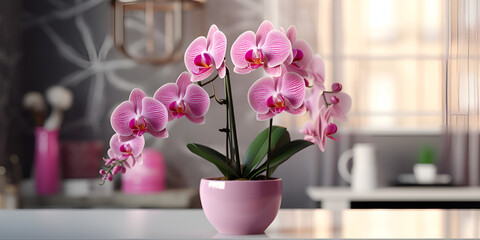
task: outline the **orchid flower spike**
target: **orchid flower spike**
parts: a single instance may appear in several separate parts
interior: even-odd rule
[[[210,105],[210,99],[208,93],[201,87],[191,82],[191,75],[187,72],[183,72],[177,79],[176,83],[168,83],[159,88],[154,94],[154,98],[163,104],[166,108],[168,112],[168,121],[181,118],[184,116],[191,121],[198,124],[204,124],[204,116],[208,110]]]
[[[125,101],[118,106],[116,108],[113,112],[111,118],[111,124],[114,131],[118,134],[121,141],[127,141],[137,137],[141,137],[146,132],[147,132],[156,137],[164,138],[168,137],[168,133],[165,128],[168,120],[168,113],[164,105],[157,100],[146,96],[146,95],[141,89],[135,89],[130,93],[129,101]]]
[[[249,90],[248,95],[249,103],[253,110],[257,112],[257,120],[267,120],[284,111],[289,112],[287,113],[298,115],[305,112],[304,100],[305,94],[305,85],[302,77],[295,73],[287,72],[278,77],[271,77],[269,76],[261,78],[254,83]]]
[[[292,51],[291,52],[285,61],[285,64],[287,71],[292,72],[298,73],[300,75],[305,78],[309,76],[308,71],[307,73],[307,68],[310,64],[312,60],[313,52],[311,47],[306,41],[297,39],[296,32],[296,26],[290,26],[287,30],[286,35],[290,42],[292,47]]]
[[[207,38],[202,36],[197,38],[190,44],[185,53],[184,60],[187,69],[192,75],[192,81],[195,82],[203,80],[210,76],[214,69],[217,69],[219,77],[222,78],[226,75],[225,62],[225,58],[227,42],[225,34],[219,30],[216,25],[212,25],[209,30]]]
[[[232,61],[235,66],[234,71],[240,74],[245,74],[250,72],[253,70],[263,66],[267,73],[273,76],[278,76],[282,73],[281,65],[288,57],[291,53],[292,49],[291,44],[287,37],[281,31],[275,30],[271,22],[265,20],[259,27],[256,33],[249,31],[245,32],[238,37],[231,47],[231,55]]]
[[[324,106],[322,106],[313,121],[307,121],[303,127],[300,132],[305,135],[304,140],[309,141],[317,145],[322,152],[324,152],[326,147],[327,138],[337,141],[341,139],[332,137],[337,131],[337,125],[331,122],[331,115],[332,109],[331,107],[327,108]]]

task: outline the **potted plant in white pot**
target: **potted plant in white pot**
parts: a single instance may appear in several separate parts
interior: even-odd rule
[[[250,234],[263,233],[276,216],[281,203],[282,183],[281,178],[271,178],[272,173],[295,153],[313,144],[317,144],[321,151],[325,150],[327,138],[336,140],[337,125],[333,123],[334,119],[344,121],[351,106],[350,96],[342,92],[342,86],[338,83],[333,83],[331,91],[326,91],[324,85],[325,74],[323,60],[318,56],[313,56],[311,47],[304,40],[297,40],[295,27],[276,30],[269,21],[263,21],[256,33],[248,31],[240,35],[232,45],[231,56],[235,73],[245,74],[262,67],[267,74],[252,85],[248,93],[248,102],[257,115],[257,120],[269,122],[269,127],[260,133],[252,142],[241,159],[238,145],[230,70],[225,64],[227,40],[224,34],[214,25],[210,27],[207,37],[199,37],[192,42],[185,52],[185,64],[188,71],[181,73],[175,83],[168,83],[160,87],[151,98],[138,88],[133,90],[128,101],[121,103],[113,112],[111,118],[112,126],[116,133],[110,141],[109,158],[105,160],[106,168],[99,171],[103,176],[103,182],[112,180],[115,174],[125,172],[137,162],[141,162],[144,143],[143,134],[147,132],[156,137],[164,138],[168,136],[166,128],[167,122],[184,117],[197,124],[204,124],[204,117],[210,106],[210,99],[226,108],[226,126],[219,130],[225,133],[225,148],[223,153],[198,143],[191,143],[186,146],[190,151],[215,165],[224,177],[202,178],[200,185],[200,195],[202,206],[207,218],[220,233],[233,234]],[[312,120],[306,122],[301,131],[305,136],[304,140],[291,140],[287,128],[273,125],[273,117],[284,112],[296,115],[308,112]],[[220,79],[224,80],[224,98],[219,97],[215,91],[215,81]],[[211,84],[214,92],[211,96],[201,87]],[[206,81],[212,74],[216,75]]]
[[[434,152],[432,148],[425,146],[420,149],[420,154],[417,162],[414,166],[414,172],[415,180],[420,184],[431,184],[435,183],[437,175],[437,171],[436,167],[435,162]]]

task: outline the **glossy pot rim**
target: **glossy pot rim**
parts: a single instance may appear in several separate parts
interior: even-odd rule
[[[214,178],[219,178],[217,177],[205,177],[207,178],[202,178],[201,181],[213,181],[220,182],[237,183],[244,183],[242,184],[249,183],[258,183],[275,182],[282,182],[282,178],[273,178],[266,180],[241,180],[237,181],[233,180],[219,180]]]

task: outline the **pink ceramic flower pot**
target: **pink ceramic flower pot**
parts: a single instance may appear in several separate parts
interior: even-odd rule
[[[203,210],[207,218],[219,233],[226,234],[242,235],[255,234],[262,234],[275,218],[280,207],[282,195],[282,179],[246,181],[236,181],[214,180],[211,178],[202,178],[200,185],[200,197]]]

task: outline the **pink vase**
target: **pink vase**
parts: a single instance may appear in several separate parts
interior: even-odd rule
[[[34,167],[35,183],[37,194],[42,195],[48,195],[57,194],[59,187],[59,147],[58,130],[48,130],[42,127],[37,127],[35,130],[35,163]]]
[[[211,178],[202,178],[200,185],[200,197],[203,210],[207,218],[219,233],[238,235],[262,234],[275,218],[280,207],[282,195],[282,179],[246,181],[236,181],[214,180]]]

